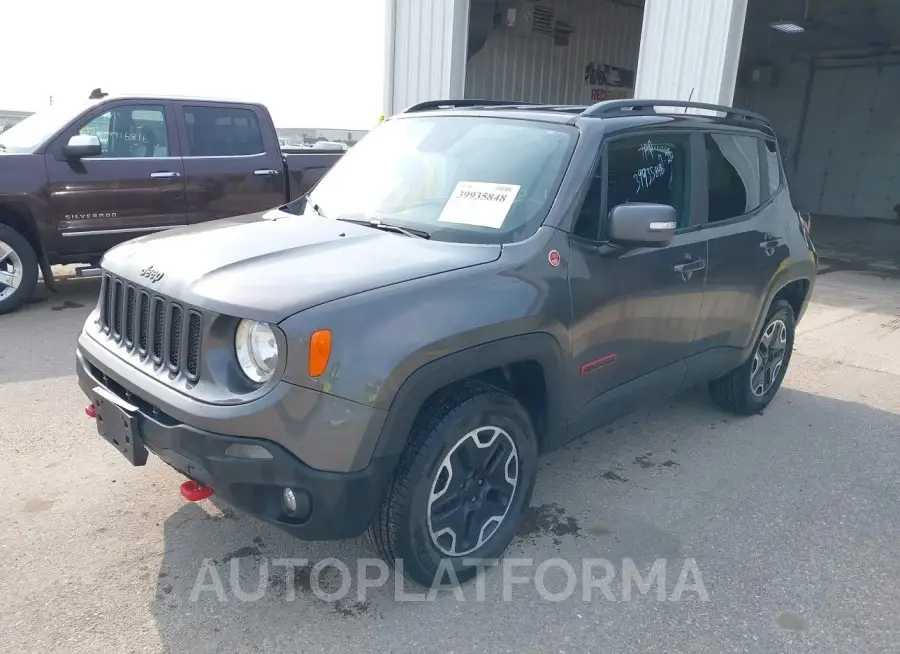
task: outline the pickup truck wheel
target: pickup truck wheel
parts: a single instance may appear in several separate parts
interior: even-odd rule
[[[38,275],[38,261],[34,250],[28,241],[16,231],[5,225],[0,224],[0,314],[11,312],[18,308],[31,298],[37,283]]]
[[[770,403],[780,387],[788,368],[792,353],[795,333],[795,317],[791,305],[783,299],[777,299],[769,309],[764,327],[748,360],[739,367],[722,377],[710,383],[710,393],[715,403],[725,409],[739,414],[750,415],[759,413]]]
[[[466,381],[447,389],[422,409],[412,428],[409,444],[401,459],[397,473],[369,530],[369,538],[379,555],[413,581],[426,587],[471,581],[480,568],[498,560],[517,532],[530,501],[537,472],[538,447],[536,434],[529,415],[513,395],[495,386],[479,381]]]

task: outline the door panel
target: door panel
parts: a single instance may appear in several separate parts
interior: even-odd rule
[[[580,389],[576,403],[579,408],[601,393],[683,359],[690,354],[702,301],[706,271],[702,269],[692,273],[677,273],[675,267],[689,260],[706,261],[708,248],[700,232],[676,235],[669,247],[658,249],[643,248],[625,252],[619,256],[603,255],[595,245],[573,240],[570,258],[570,287],[573,304],[573,345],[576,382],[574,387]]]
[[[57,139],[46,158],[51,203],[58,215],[58,228],[67,252],[99,252],[130,236],[185,224],[185,193],[183,164],[179,155],[170,107],[165,103],[141,104],[125,103],[104,106]],[[70,136],[78,133],[98,135],[103,149],[102,156],[69,161],[63,157],[62,150]]]
[[[267,118],[252,108],[213,104],[193,105],[176,103],[179,125],[185,146],[185,165],[188,222],[195,223],[263,211],[284,204],[286,184],[282,155],[277,142],[269,143],[270,137],[261,128],[261,121]]]
[[[739,133],[704,135],[706,156],[706,186],[708,190],[708,221],[702,230],[708,241],[709,265],[697,336],[697,346],[699,351],[722,347],[743,348],[750,343],[763,299],[779,267],[789,254],[783,217],[788,196],[779,189],[771,200],[767,175],[764,189],[760,187],[764,168],[758,153],[765,150],[756,136]]]
[[[692,162],[701,142],[688,133],[655,131],[611,140],[604,147],[600,174],[594,177],[574,229],[569,266],[569,279],[573,310],[573,352],[575,360],[572,369],[574,395],[571,410],[575,413],[599,396],[615,388],[644,389],[643,383],[624,385],[643,377],[671,385],[672,374],[654,374],[666,368],[675,374],[684,369],[682,360],[691,354],[704,288],[707,247],[700,229],[693,226],[699,207]],[[675,206],[679,229],[668,246],[660,248],[626,248],[588,237],[598,230],[602,237],[607,235],[606,220],[597,221],[597,213],[605,217],[616,205],[644,202]],[[586,424],[599,417],[592,415],[578,419]],[[687,263],[692,270],[675,269]],[[595,402],[590,406],[602,408],[603,402]]]

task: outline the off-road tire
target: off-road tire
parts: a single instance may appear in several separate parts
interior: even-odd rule
[[[22,263],[22,278],[16,291],[10,296],[0,300],[0,314],[8,313],[17,309],[32,298],[38,279],[38,262],[36,253],[28,240],[19,233],[6,225],[0,223],[0,240],[11,247]]]
[[[712,399],[720,407],[736,414],[747,415],[757,414],[764,410],[775,396],[781,385],[788,368],[792,353],[795,335],[795,315],[791,306],[786,300],[778,298],[774,301],[769,309],[762,329],[747,360],[741,366],[708,384]],[[782,364],[770,388],[760,396],[754,395],[751,389],[751,377],[754,357],[767,330],[775,321],[780,321],[786,326],[786,343]]]
[[[424,587],[449,584],[454,581],[464,583],[475,577],[480,567],[499,559],[517,533],[529,505],[537,473],[538,441],[530,416],[512,394],[498,387],[481,381],[468,380],[449,387],[432,398],[420,411],[413,425],[406,449],[401,457],[396,474],[368,531],[369,539],[379,556],[409,579]],[[518,480],[505,516],[490,538],[477,550],[460,557],[448,557],[436,547],[429,530],[429,501],[433,483],[445,457],[466,434],[486,424],[501,428],[511,437],[518,455]],[[455,580],[448,574],[448,564],[452,569]],[[480,564],[471,564],[477,558]]]

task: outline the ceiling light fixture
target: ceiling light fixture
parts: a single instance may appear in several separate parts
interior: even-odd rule
[[[770,27],[781,32],[791,34],[796,34],[805,32],[805,27],[794,22],[788,21],[778,21],[770,23]]]

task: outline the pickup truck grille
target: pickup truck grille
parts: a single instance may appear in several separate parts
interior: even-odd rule
[[[169,371],[176,374],[180,373],[189,379],[196,381],[199,375],[203,317],[200,311],[185,306],[108,273],[103,276],[101,295],[100,318],[101,328],[110,340],[125,347],[129,353],[139,356],[142,361],[150,359],[157,368],[167,367]]]

